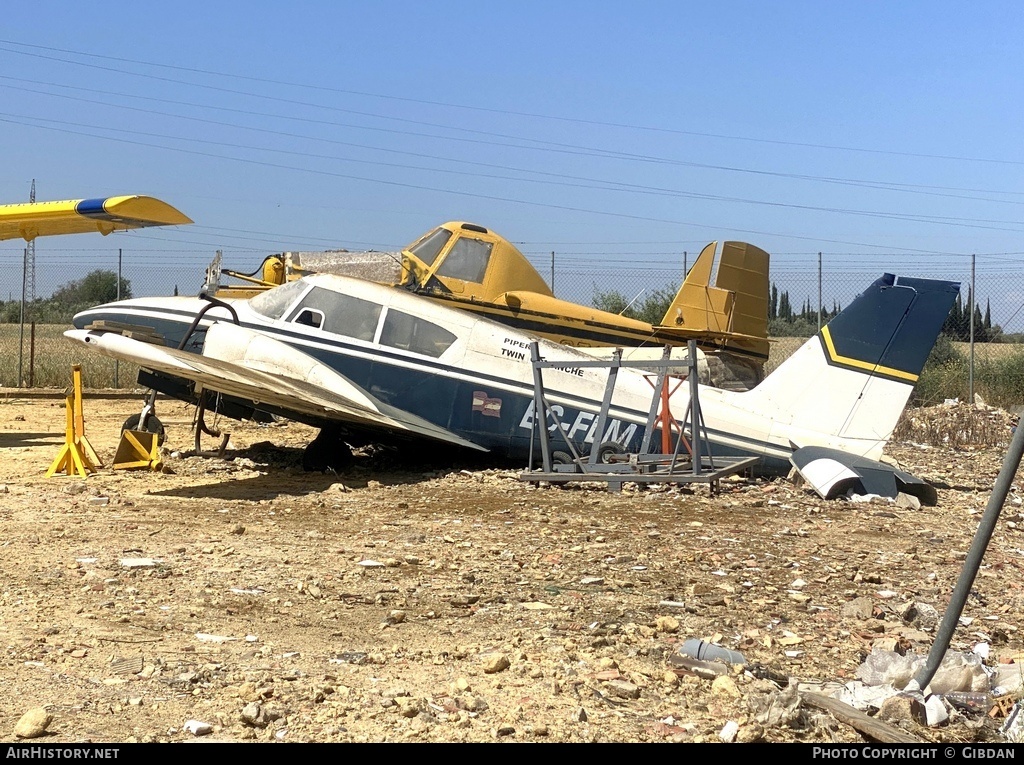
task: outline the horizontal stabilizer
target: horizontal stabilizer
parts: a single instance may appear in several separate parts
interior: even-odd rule
[[[825,499],[854,495],[874,495],[895,499],[900,492],[918,498],[923,505],[932,506],[937,505],[937,490],[926,482],[889,464],[856,456],[840,450],[816,446],[807,446],[795,450],[790,459],[791,463],[819,496]]]

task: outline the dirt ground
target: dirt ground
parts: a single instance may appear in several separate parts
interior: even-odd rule
[[[935,638],[935,621],[920,618],[930,607],[943,614],[1003,459],[1004,447],[938,449],[898,443],[889,450],[905,470],[938,484],[939,506],[915,509],[886,502],[825,501],[786,480],[729,479],[715,496],[705,484],[609,492],[597,486],[539,487],[519,480],[519,470],[403,463],[386,454],[366,457],[338,476],[301,472],[301,448],[314,434],[305,426],[226,423],[232,434],[224,459],[192,453],[191,408],[162,401],[157,408],[168,429],[164,472],[111,470],[121,422],[140,407],[141,399],[85,397],[86,435],[106,465],[87,478],[44,475],[64,441],[64,400],[9,392],[0,399],[0,633],[5,691],[0,698],[0,739],[24,736],[24,714],[39,709],[38,742],[164,742],[194,739],[269,742],[425,741],[652,742],[866,742],[872,737],[812,702],[850,684],[871,650],[927,654]],[[1024,519],[1018,478],[997,526],[952,644],[957,653],[988,646],[987,665],[1024,660]],[[872,719],[924,742],[999,741],[1005,706],[990,715],[951,708],[949,721],[928,728],[896,710],[865,709]],[[740,652],[746,663],[721,674],[680,661],[679,647],[693,637]]]

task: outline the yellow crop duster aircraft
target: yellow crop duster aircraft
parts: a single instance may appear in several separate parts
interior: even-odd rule
[[[0,240],[21,238],[29,242],[40,236],[91,233],[109,234],[114,231],[156,226],[191,224],[192,220],[167,203],[149,196],[132,195],[89,199],[7,204],[0,205]]]
[[[707,244],[696,260],[660,323],[654,324],[556,298],[539,273],[515,246],[494,232],[475,224],[455,221],[442,224],[402,251],[402,271],[400,285],[420,294],[516,328],[580,349],[648,347],[656,351],[665,345],[684,346],[693,338],[705,355],[717,356],[727,368],[723,377],[733,383],[727,387],[750,388],[763,378],[763,365],[768,357],[769,345],[767,335],[769,254],[748,243],[727,241],[723,244],[715,285],[711,280],[718,242]]]

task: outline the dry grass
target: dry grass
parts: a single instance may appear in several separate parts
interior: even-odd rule
[[[72,364],[82,364],[83,384],[90,389],[115,388],[134,388],[138,370],[137,366],[123,362],[119,363],[93,353],[88,354],[75,343],[62,336],[69,327],[65,325],[37,325],[35,329],[33,354],[33,339],[28,325],[22,341],[19,324],[0,324],[0,383],[0,387],[28,387],[30,379],[33,387],[64,387],[70,384]],[[19,365],[22,379],[19,381]]]
[[[982,446],[1007,446],[1018,419],[1004,410],[982,405],[972,405],[958,402],[927,407],[908,408],[903,414],[892,436],[893,441],[910,442],[954,449]]]

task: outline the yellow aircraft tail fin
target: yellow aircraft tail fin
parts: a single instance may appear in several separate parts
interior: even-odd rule
[[[723,243],[715,285],[710,284],[718,242],[709,243],[701,252],[685,279],[662,321],[663,327],[715,333],[729,333],[767,339],[767,322],[769,285],[768,276],[770,255],[766,252],[748,243],[728,241]]]
[[[715,287],[732,292],[735,296],[731,323],[733,332],[767,338],[768,331],[769,273],[769,254],[756,246],[741,242],[724,242]]]

